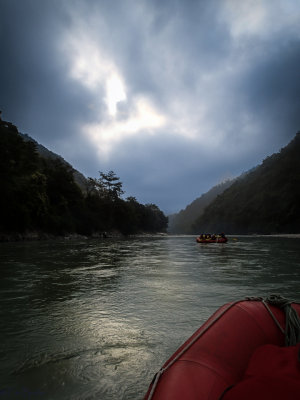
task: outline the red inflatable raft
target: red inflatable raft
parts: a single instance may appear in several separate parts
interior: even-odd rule
[[[285,312],[267,300],[254,300],[253,299],[226,304],[220,308],[173,354],[156,375],[151,384],[144,400],[198,400],[241,399],[248,398],[248,396],[236,397],[230,397],[231,390],[226,390],[231,387],[235,388],[243,378],[249,362],[253,353],[264,345],[284,346],[286,338],[286,331]],[[300,315],[300,304],[292,303],[289,309],[296,315]],[[300,374],[294,382],[299,389],[294,398],[300,398]],[[262,394],[251,399],[268,399],[272,398]],[[287,349],[291,352],[295,349],[291,347],[274,347],[278,349]],[[295,369],[299,368],[294,375],[300,373],[300,363],[298,367],[295,360]],[[276,392],[272,399],[277,399],[276,393],[280,393],[280,389],[275,388]],[[290,390],[297,390],[289,384]],[[291,397],[283,396],[283,400]]]
[[[196,238],[197,243],[225,243],[229,240],[225,237],[222,237],[214,239],[202,239],[199,237]]]

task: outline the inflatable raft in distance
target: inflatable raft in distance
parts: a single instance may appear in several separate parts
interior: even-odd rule
[[[203,239],[199,237],[196,238],[197,243],[225,243],[229,240],[225,237],[218,237],[215,239]]]

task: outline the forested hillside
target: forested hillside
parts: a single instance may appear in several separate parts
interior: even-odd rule
[[[28,135],[19,132],[20,136],[26,141],[29,141],[34,143],[37,152],[43,159],[57,160],[61,161],[72,173],[75,181],[84,193],[86,190],[87,180],[84,175],[72,167],[67,161],[57,154],[52,152],[44,146],[35,141],[35,140]]]
[[[281,233],[300,233],[300,133],[297,133],[294,139],[284,148],[279,152],[265,159],[262,164],[243,178],[238,180],[208,205],[204,212],[195,222],[193,226],[193,233],[208,232],[218,232],[223,231],[229,234],[243,234],[258,233],[262,234]]]
[[[0,208],[1,212],[0,225],[0,237],[4,238],[16,233],[37,232],[50,233],[54,235],[62,235],[73,233],[89,235],[106,231],[117,230],[125,234],[141,232],[161,232],[166,231],[168,219],[156,205],[152,204],[142,205],[134,197],[129,197],[125,200],[121,198],[123,193],[121,180],[112,171],[101,173],[99,179],[88,178],[85,183],[85,190],[81,189],[74,179],[74,169],[60,157],[44,157],[38,154],[35,141],[25,140],[14,125],[0,119],[0,171],[1,185]]]
[[[178,233],[183,234],[189,234],[194,233],[192,226],[196,219],[200,217],[204,211],[205,207],[207,207],[213,200],[233,183],[233,180],[228,180],[215,186],[206,193],[201,196],[195,200],[184,209],[177,213],[169,216],[168,232],[174,234]]]

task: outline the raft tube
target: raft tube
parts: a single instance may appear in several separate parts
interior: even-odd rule
[[[149,388],[144,400],[219,400],[226,390],[240,381],[246,369],[252,354],[258,347],[267,344],[284,346],[285,335],[276,324],[272,314],[283,329],[285,329],[285,314],[280,308],[258,301],[247,300],[227,304],[221,307],[175,352],[156,375]],[[292,306],[300,316],[300,304],[292,303]]]
[[[225,243],[229,240],[225,237],[223,238],[221,237],[214,240],[212,239],[200,239],[200,237],[197,237],[196,239],[197,243]]]

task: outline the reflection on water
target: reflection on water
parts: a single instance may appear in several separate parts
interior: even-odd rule
[[[68,241],[25,243],[1,243],[0,317],[2,323],[0,346],[0,355],[2,362],[0,368],[0,389],[1,399],[126,399],[130,400],[141,399],[154,373],[175,349],[217,308],[224,303],[251,295],[266,295],[276,292],[299,301],[299,239],[291,239],[256,237],[240,237],[225,244],[197,244],[192,236],[179,236],[121,240],[104,240]]]

